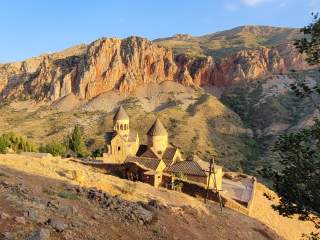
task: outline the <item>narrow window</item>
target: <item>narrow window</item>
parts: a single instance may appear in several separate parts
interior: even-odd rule
[[[118,145],[118,151],[122,150],[121,149],[120,145],[119,147]]]

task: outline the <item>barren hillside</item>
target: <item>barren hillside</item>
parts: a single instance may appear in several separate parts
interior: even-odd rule
[[[53,239],[73,239],[81,236],[81,239],[92,239],[93,235],[98,239],[159,239],[281,239],[272,230],[258,221],[268,224],[281,236],[287,239],[298,239],[302,231],[313,230],[308,224],[290,219],[284,219],[276,215],[270,207],[271,202],[264,200],[262,195],[266,188],[260,187],[257,192],[258,201],[255,207],[255,216],[259,221],[227,209],[221,213],[218,206],[213,203],[206,205],[202,204],[202,199],[195,199],[184,194],[163,189],[157,189],[146,184],[124,180],[106,174],[68,159],[50,158],[37,158],[15,155],[0,155],[0,210],[1,214],[0,225],[0,230],[3,235],[23,239],[29,235],[35,234],[37,230],[48,231]],[[269,222],[270,213],[277,221],[277,225]],[[285,231],[294,226],[295,231]],[[157,205],[151,201],[156,199]],[[102,189],[100,193],[97,189]]]

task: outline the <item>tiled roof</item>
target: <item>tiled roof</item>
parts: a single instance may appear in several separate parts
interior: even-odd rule
[[[140,156],[142,157],[153,158],[160,159],[160,157],[150,149],[148,149]]]
[[[112,131],[110,132],[106,132],[104,138],[105,138],[105,142],[108,144],[110,144],[112,139],[116,136],[117,136],[117,132],[116,131]],[[135,142],[136,140],[137,134],[138,133],[134,131],[130,131],[129,134],[128,138],[128,142]],[[124,138],[123,138],[124,140],[126,139]]]
[[[187,158],[187,161],[193,161],[197,163],[203,171],[204,170],[208,175],[209,173],[210,163],[207,161],[202,160],[201,158],[196,155],[192,155]],[[215,164],[214,167],[215,167],[215,171],[216,171],[221,168],[223,167],[220,166]]]
[[[175,154],[176,154],[177,148],[169,147],[167,147],[162,157],[164,162],[165,162],[166,166],[167,166],[171,165]]]
[[[110,144],[112,139],[118,134],[114,131],[111,132],[106,132],[104,138],[105,138],[105,142],[108,144]]]
[[[139,147],[138,151],[137,151],[136,155],[139,157],[148,150],[148,146],[146,145],[141,144]]]
[[[126,112],[122,106],[120,106],[113,119],[114,120],[129,120],[129,117]]]
[[[205,171],[202,170],[198,163],[197,163],[193,161],[179,161],[181,162],[177,162],[170,166],[165,169],[166,172],[171,173],[181,173],[187,175],[206,176],[206,175]]]
[[[167,130],[165,128],[159,119],[156,119],[156,120],[147,133],[148,136],[167,136],[168,134]]]
[[[160,159],[160,157],[150,149],[149,149],[147,145],[140,145],[138,150],[136,154],[136,156],[140,157],[153,158]]]
[[[142,157],[138,157],[128,156],[125,161],[125,163],[130,162],[136,163],[141,166],[151,170],[156,170],[158,167],[161,161],[160,159],[150,158]]]

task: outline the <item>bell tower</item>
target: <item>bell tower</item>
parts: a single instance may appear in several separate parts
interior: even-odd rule
[[[114,125],[113,129],[120,135],[123,137],[127,138],[129,135],[130,128],[129,125],[129,117],[128,115],[122,106],[120,106],[113,119],[113,123]]]

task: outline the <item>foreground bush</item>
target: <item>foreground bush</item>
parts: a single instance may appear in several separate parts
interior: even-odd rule
[[[13,150],[15,152],[32,152],[36,150],[36,149],[33,144],[28,141],[26,137],[17,135],[18,134],[11,133],[7,133],[9,134],[2,134],[0,137],[0,153],[7,153],[7,151],[9,148]]]
[[[49,153],[53,155],[54,156],[65,156],[67,151],[67,147],[63,144],[57,142],[53,142],[45,145],[41,145],[39,149],[39,152],[45,153]]]

